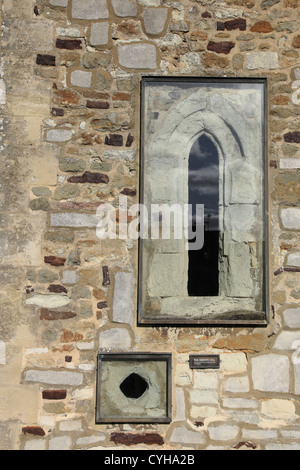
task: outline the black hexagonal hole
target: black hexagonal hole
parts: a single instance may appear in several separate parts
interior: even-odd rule
[[[121,383],[120,388],[123,394],[128,398],[138,399],[139,398],[143,395],[148,388],[148,384],[144,378],[143,378],[139,375],[135,373],[132,373]]]

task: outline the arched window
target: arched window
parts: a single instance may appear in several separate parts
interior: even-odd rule
[[[188,296],[218,296],[219,292],[219,208],[220,204],[219,189],[219,160],[218,151],[215,144],[206,134],[202,134],[194,143],[189,155],[188,180],[189,203],[192,209],[192,230],[195,234],[197,222],[202,224],[202,221],[197,221],[197,214],[196,209],[197,205],[204,204],[204,244],[202,248],[198,250],[189,250],[188,275]]]

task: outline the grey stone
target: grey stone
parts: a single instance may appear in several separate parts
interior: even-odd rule
[[[180,388],[176,388],[176,413],[174,417],[173,421],[186,421],[186,410],[184,393],[184,389]]]
[[[203,444],[205,441],[204,435],[202,433],[188,429],[187,428],[182,426],[183,427],[178,427],[174,428],[170,438],[170,442],[175,443],[188,445]]]
[[[79,372],[64,371],[58,370],[60,371],[44,370],[27,370],[24,375],[26,382],[35,382],[56,385],[63,385],[78,386],[83,383],[83,374]]]
[[[291,350],[296,349],[293,347],[293,343],[298,342],[299,342],[300,345],[300,331],[282,331],[278,336],[276,340],[274,345],[274,349],[283,350]]]
[[[145,28],[147,34],[152,35],[156,35],[161,34],[164,30],[166,23],[168,15],[168,8],[146,8],[143,15],[143,19]]]
[[[289,391],[289,358],[281,355],[269,354],[261,356],[252,359],[252,376],[254,389],[262,391],[279,392],[285,393]]]
[[[92,72],[84,71],[80,70],[76,70],[71,73],[71,84],[74,86],[84,88],[88,88],[91,86],[92,82]]]
[[[131,273],[126,273],[118,272],[115,277],[114,293],[113,302],[113,321],[119,323],[132,324],[133,320],[134,312],[134,304],[133,300],[135,281],[135,276]]]
[[[6,346],[4,341],[0,341],[0,365],[5,365],[6,363]]]
[[[62,7],[67,7],[68,5],[68,0],[50,0],[50,5]]]
[[[161,0],[138,0],[138,1],[142,6],[149,7],[156,7],[160,6],[161,2]]]
[[[227,398],[223,399],[223,405],[225,408],[238,409],[257,409],[259,404],[259,401],[251,399],[239,398]]]
[[[133,17],[137,16],[138,11],[136,1],[134,0],[112,0],[112,4],[115,14],[120,17]]]
[[[213,425],[208,427],[208,429],[209,435],[212,440],[221,441],[226,441],[234,439],[237,437],[239,430],[238,426],[227,424],[221,424],[217,426],[215,424]]]
[[[67,436],[60,436],[58,437],[54,437],[49,440],[49,450],[54,450],[58,451],[65,450],[70,450],[72,443],[71,437]]]
[[[246,68],[249,70],[259,69],[270,70],[276,69],[279,67],[278,62],[278,53],[276,52],[250,52],[246,54]]]
[[[137,44],[120,44],[118,47],[118,56],[120,65],[126,68],[141,69],[157,69],[157,54],[155,46],[151,44],[147,43],[139,43]]]
[[[261,2],[261,7],[262,9],[266,9],[280,2],[280,0],[263,0],[262,4]]]
[[[248,376],[245,376],[241,377],[231,377],[227,379],[224,385],[224,390],[228,392],[236,393],[240,393],[249,392],[249,388],[250,389]]]
[[[99,217],[93,214],[81,213],[65,213],[55,213],[51,214],[50,220],[51,226],[69,227],[78,228],[86,227],[89,228],[95,228],[97,225],[100,219]]]
[[[299,363],[298,364],[294,364],[294,390],[295,388],[294,393],[298,395],[300,394],[300,365]],[[297,352],[296,350],[297,362],[299,362],[299,349]]]
[[[26,304],[28,305],[32,305],[37,306],[43,308],[59,308],[65,306],[69,304],[70,300],[66,295],[52,294],[36,294],[26,300]]]
[[[286,208],[281,210],[281,220],[284,227],[284,228],[292,230],[300,230],[300,209],[298,208]]]
[[[283,314],[285,323],[288,327],[293,328],[300,328],[300,308],[291,308],[293,309],[289,309],[285,310]]]
[[[109,17],[109,14],[107,6],[107,0],[85,0],[84,2],[81,0],[72,0],[72,17],[76,19],[91,20],[105,19]]]
[[[127,329],[123,328],[116,328],[100,332],[99,339],[99,348],[102,350],[110,350],[123,351],[130,350],[132,343],[130,335]]]
[[[47,211],[50,209],[50,205],[49,200],[43,197],[39,197],[39,198],[34,199],[29,203],[31,210],[40,210]]]
[[[49,188],[39,187],[35,187],[37,188],[32,188],[32,191],[35,196],[48,197],[51,195],[51,190],[50,192]]]
[[[60,158],[59,163],[59,167],[62,172],[81,172],[85,170],[86,165],[84,161],[82,160],[70,157],[66,157],[64,158]]]
[[[77,280],[78,280],[77,276],[77,272],[74,270],[67,270],[63,272],[62,279],[62,283],[67,285],[71,285],[76,284]]]
[[[287,260],[287,265],[289,266],[300,267],[300,253],[298,252],[296,253],[292,253],[288,255]]]
[[[93,46],[99,46],[108,44],[109,32],[109,23],[107,22],[102,22],[98,23],[94,23],[91,25],[90,44]]]
[[[105,159],[120,160],[128,161],[132,161],[134,160],[136,155],[136,151],[134,150],[109,150],[103,152],[103,156]]]
[[[77,186],[70,183],[67,183],[67,184],[60,186],[57,187],[54,193],[54,199],[57,200],[62,200],[74,198],[79,195],[79,189]]]
[[[51,142],[55,142],[60,143],[69,141],[72,137],[72,131],[68,129],[52,129],[47,131],[47,141]]]
[[[264,430],[258,429],[250,430],[248,429],[244,429],[242,435],[243,439],[248,440],[254,440],[252,441],[258,440],[275,439],[279,436],[277,430],[273,430],[263,429]]]

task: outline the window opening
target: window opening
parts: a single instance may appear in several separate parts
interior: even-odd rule
[[[132,373],[121,383],[120,388],[123,394],[128,398],[138,399],[139,398],[143,395],[148,388],[148,384],[145,379],[140,376],[139,374],[133,373]]]
[[[203,134],[194,142],[189,155],[188,178],[189,203],[192,208],[192,226],[193,232],[195,232],[197,223],[196,216],[196,204],[204,204],[204,246],[199,250],[189,250],[188,277],[188,296],[219,296],[219,188],[219,159],[217,147],[207,135]]]

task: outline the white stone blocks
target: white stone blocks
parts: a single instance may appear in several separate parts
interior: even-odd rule
[[[27,370],[24,374],[25,382],[31,382],[48,384],[55,385],[61,385],[80,386],[83,382],[83,374],[79,372],[58,370],[60,371],[46,370]]]
[[[300,209],[295,207],[291,207],[289,208],[285,208],[281,210],[281,219],[283,226],[285,229],[294,230],[300,230]]]
[[[99,346],[100,350],[111,351],[129,351],[132,345],[132,342],[130,334],[128,330],[124,328],[114,328],[100,332],[99,339]]]
[[[168,15],[168,8],[146,8],[143,15],[143,19],[145,30],[148,35],[159,35],[164,31]]]
[[[276,52],[250,52],[246,54],[246,66],[248,70],[262,69],[266,70],[270,70],[277,69],[278,67],[278,53]]]
[[[85,71],[81,70],[76,70],[71,73],[71,85],[74,86],[82,88],[87,88],[91,87],[92,81],[92,72]]]
[[[0,341],[0,365],[5,365],[6,363],[6,346],[4,341]]]
[[[107,0],[72,0],[72,16],[74,19],[89,20],[94,20],[105,19],[109,17],[109,14],[107,6]]]
[[[43,308],[58,308],[63,307],[69,304],[70,303],[70,299],[66,295],[54,294],[36,294],[26,300],[26,304],[28,305],[32,305]]]
[[[115,275],[114,295],[113,300],[113,321],[119,323],[123,323],[131,325],[133,321],[134,315],[134,301],[133,301],[135,282],[135,276],[131,273],[120,272]]]
[[[99,217],[93,214],[82,213],[62,212],[60,213],[55,213],[51,214],[50,220],[51,226],[64,227],[83,228],[81,227],[91,228],[95,228],[97,225],[100,219]]]
[[[252,359],[252,373],[253,385],[255,390],[283,393],[289,392],[289,358],[283,355],[271,354],[260,356]]]
[[[97,23],[93,23],[91,26],[90,43],[93,46],[103,46],[108,44],[109,38],[109,23],[107,22],[101,22]]]
[[[126,68],[141,69],[157,69],[157,53],[156,48],[153,44],[145,43],[131,43],[129,44],[120,44],[118,47],[118,56],[119,62],[121,66]]]
[[[135,0],[112,0],[112,6],[116,15],[119,17],[133,17],[137,16],[138,11],[137,4]]]

